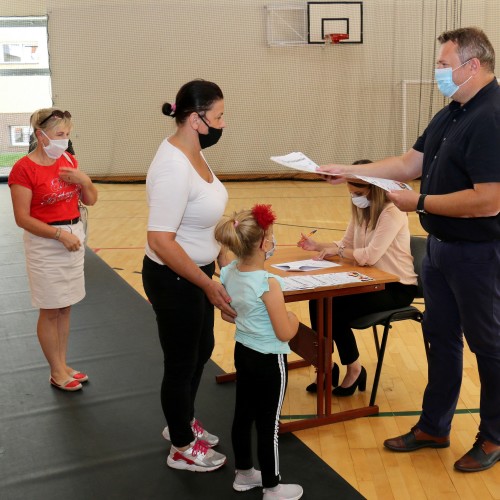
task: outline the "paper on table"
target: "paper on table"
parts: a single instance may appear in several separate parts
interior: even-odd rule
[[[311,289],[315,288],[314,284],[309,283],[305,282],[302,278],[308,277],[306,276],[297,276],[295,277],[287,277],[283,278],[284,284],[283,291],[289,291],[307,289]]]
[[[291,291],[305,289],[311,289],[329,286],[337,286],[351,283],[373,281],[373,278],[364,274],[356,272],[336,272],[338,273],[333,273],[314,275],[308,275],[287,277],[283,278],[284,284],[285,284],[284,291]]]
[[[328,172],[317,172],[318,165],[301,152],[294,152],[284,156],[272,156],[270,159],[289,168],[316,174],[321,175],[330,175],[334,176],[337,174],[332,174]],[[409,190],[413,189],[409,185],[402,182],[387,179],[357,175],[350,175],[347,177],[356,178],[377,186],[387,191],[394,190]]]
[[[274,264],[271,266],[281,270],[290,271],[310,271],[335,267],[339,266],[340,264],[332,262],[325,260],[318,260],[309,259],[305,260],[297,261],[277,264]]]

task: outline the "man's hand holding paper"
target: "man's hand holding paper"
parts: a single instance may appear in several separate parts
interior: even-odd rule
[[[374,185],[378,186],[387,191],[402,190],[411,190],[411,187],[405,183],[391,180],[354,174],[355,169],[359,171],[359,165],[353,166],[336,164],[332,164],[320,167],[313,161],[304,154],[300,152],[294,152],[284,156],[272,156],[271,160],[289,168],[302,171],[321,175],[325,180],[331,184],[339,184],[351,178],[357,178]]]

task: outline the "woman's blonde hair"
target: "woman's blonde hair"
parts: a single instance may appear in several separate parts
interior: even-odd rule
[[[261,243],[275,219],[275,216],[271,209],[270,205],[257,205],[250,209],[242,210],[238,212],[234,212],[232,216],[226,216],[221,219],[215,229],[215,239],[222,245],[226,247],[239,258],[245,258],[250,256]]]
[[[66,125],[72,127],[71,116],[68,111],[63,111],[55,106],[50,108],[44,108],[36,110],[31,116],[31,125],[34,131],[38,129],[45,130],[50,130],[57,125]]]

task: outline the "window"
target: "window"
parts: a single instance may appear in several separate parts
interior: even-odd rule
[[[11,17],[0,16],[0,168],[10,168],[20,156],[28,152],[30,127],[30,117],[34,110],[52,106],[51,80],[49,66],[47,23],[47,16]]]
[[[18,146],[25,147],[29,145],[30,127],[23,125],[18,126],[10,126],[10,130],[11,146]]]
[[[0,64],[38,64],[39,61],[38,42],[34,41],[28,42],[4,43],[0,45]]]

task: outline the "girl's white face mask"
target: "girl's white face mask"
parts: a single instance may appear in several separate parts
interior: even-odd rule
[[[43,146],[43,148],[48,157],[52,159],[56,159],[60,158],[66,149],[68,148],[69,140],[67,139],[54,140],[49,138],[45,132],[41,130],[42,134],[49,140],[49,146]]]
[[[276,245],[276,240],[274,235],[273,233],[271,243],[272,241],[272,248],[268,251],[265,254],[265,260],[267,260],[273,256],[275,251]],[[265,240],[268,241],[270,240]]]

